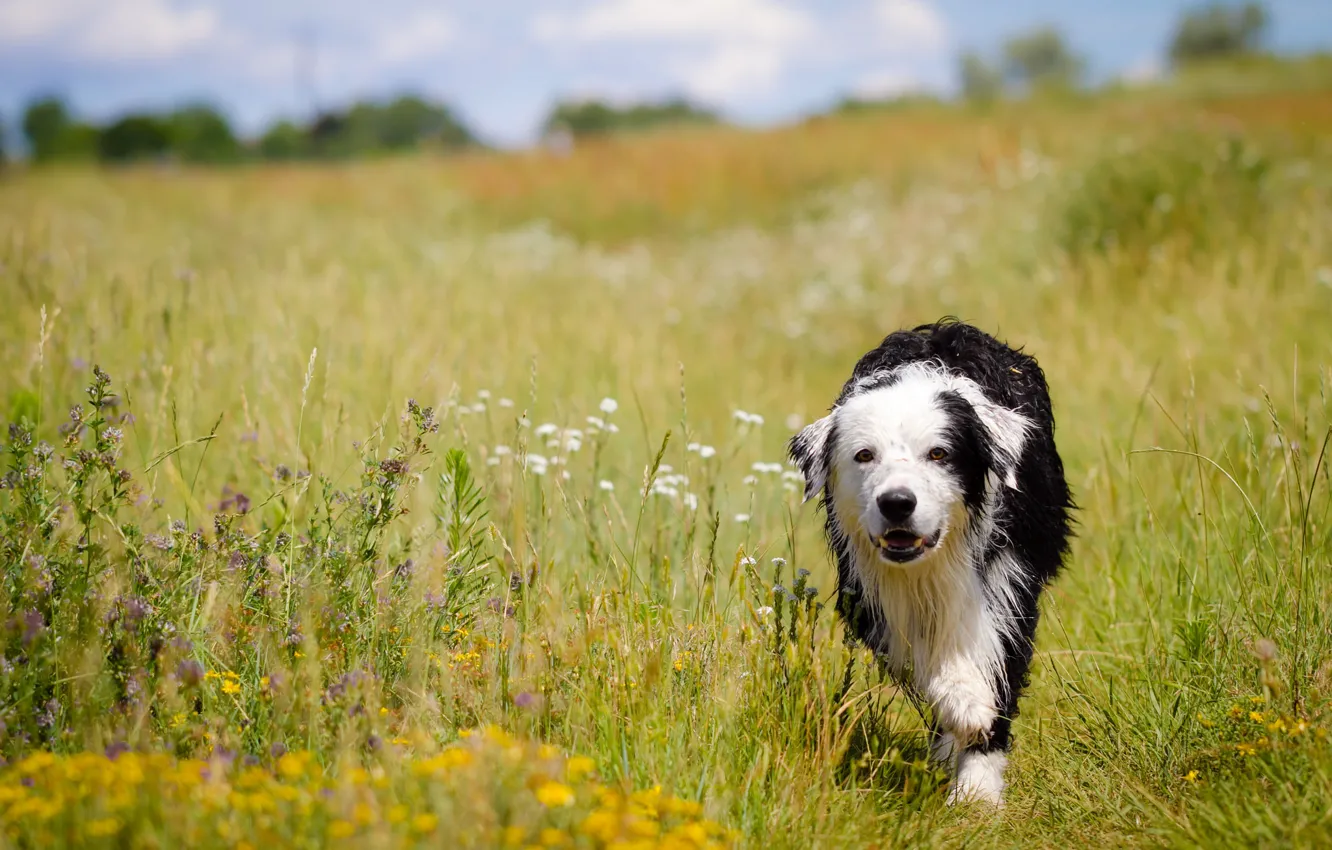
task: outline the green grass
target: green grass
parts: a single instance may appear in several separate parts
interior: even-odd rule
[[[0,413],[11,422],[0,505],[5,610],[0,671],[0,823],[14,846],[202,846],[540,842],[612,847],[615,837],[694,847],[692,802],[746,846],[1323,846],[1332,840],[1332,664],[1327,385],[1332,378],[1332,152],[1316,133],[1263,117],[1162,127],[1117,104],[1043,116],[1029,135],[1005,136],[1017,118],[951,115],[944,152],[913,151],[911,133],[940,133],[934,117],[852,118],[753,142],[780,198],[748,172],[710,225],[595,233],[619,211],[648,224],[713,203],[694,166],[724,162],[738,139],[728,131],[657,141],[656,181],[634,194],[640,160],[609,157],[600,174],[573,163],[533,191],[484,192],[506,161],[392,161],[325,169],[20,173],[0,187]],[[788,478],[770,471],[792,430],[825,410],[857,356],[891,330],[947,314],[973,321],[1036,354],[1052,382],[1060,448],[1081,510],[1073,557],[1045,600],[1034,678],[1017,725],[1008,805],[999,813],[944,805],[944,778],[926,763],[921,718],[840,635],[819,519]],[[899,141],[854,179],[846,160],[819,162],[817,137],[837,156],[856,154],[876,133]],[[586,206],[542,205],[562,179],[578,177]],[[462,731],[493,725],[497,751],[474,756]],[[591,758],[594,780],[573,781],[565,757]],[[125,763],[76,753],[139,752]]]

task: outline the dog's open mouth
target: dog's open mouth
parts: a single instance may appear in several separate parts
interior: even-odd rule
[[[938,543],[939,534],[927,538],[905,529],[893,529],[886,532],[874,541],[881,555],[891,561],[902,563],[913,560],[921,556],[925,551]]]

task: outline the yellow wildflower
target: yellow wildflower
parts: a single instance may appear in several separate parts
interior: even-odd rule
[[[404,805],[398,804],[391,807],[388,812],[387,817],[388,821],[392,824],[397,824],[405,821],[409,812],[408,808]]]
[[[1203,728],[1212,728],[1215,724],[1200,712],[1196,714],[1196,719]]]
[[[609,842],[617,836],[619,831],[619,819],[615,813],[602,809],[598,809],[587,816],[582,822],[579,828],[581,832],[593,838],[603,842]]]
[[[1253,744],[1245,743],[1241,743],[1237,745],[1237,749],[1243,756],[1251,756],[1256,753],[1256,749]]]
[[[379,709],[379,713],[380,717],[389,715],[389,709],[386,707],[382,707]]]
[[[526,831],[522,826],[512,825],[505,828],[502,832],[502,843],[504,846],[515,847],[521,845],[526,835]]]
[[[337,839],[351,837],[356,831],[356,827],[351,823],[345,820],[339,819],[333,821],[329,827],[328,833],[330,837]]]
[[[113,835],[120,831],[121,825],[119,821],[114,818],[103,818],[89,821],[85,827],[86,834],[90,837],[105,837]]]
[[[592,759],[582,756],[573,756],[568,759],[566,763],[566,774],[571,781],[577,781],[584,776],[592,773],[595,768],[595,764]]]
[[[545,783],[536,790],[536,796],[539,802],[543,805],[550,808],[568,806],[574,804],[575,796],[573,791],[568,785],[552,781]]]
[[[1199,776],[1198,770],[1190,770],[1190,771],[1182,777],[1185,782],[1192,783],[1197,783]]]
[[[1263,712],[1255,711],[1250,711],[1249,716],[1250,720],[1256,723],[1260,723],[1264,721],[1264,716]]]
[[[422,813],[413,818],[411,825],[412,831],[421,834],[429,833],[434,831],[438,824],[438,817],[433,814],[427,813]]]
[[[540,834],[540,844],[545,847],[561,847],[572,843],[572,838],[566,833],[560,830],[552,828],[544,828]]]
[[[241,686],[236,681],[228,679],[222,683],[221,688],[222,692],[229,695],[235,695],[241,692]]]

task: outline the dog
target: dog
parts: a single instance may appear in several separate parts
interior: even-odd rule
[[[859,360],[828,415],[803,428],[790,440],[789,453],[805,478],[805,501],[821,494],[828,542],[838,567],[838,610],[851,638],[871,649],[917,702],[930,706],[933,757],[953,769],[949,801],[976,800],[1000,805],[1019,696],[1028,683],[1041,592],[1060,570],[1068,551],[1074,507],[1054,438],[1055,423],[1046,380],[1036,360],[968,324],[950,318],[890,335]]]

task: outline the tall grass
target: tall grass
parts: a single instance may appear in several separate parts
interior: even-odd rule
[[[634,193],[615,181],[623,160],[575,180],[590,206],[518,187],[505,201],[485,189],[497,164],[408,161],[336,169],[238,172],[31,173],[3,186],[1,402],[9,422],[0,516],[6,604],[0,670],[0,822],[14,845],[498,844],[828,846],[1113,844],[1319,846],[1332,838],[1328,512],[1332,150],[1283,120],[1191,121],[1188,139],[1143,124],[1118,102],[1082,116],[1043,115],[1034,131],[967,142],[968,127],[1015,117],[891,117],[905,142],[858,168],[836,161],[879,126],[858,118],[753,141],[777,185],[720,205],[691,173],[741,144],[728,133],[655,141],[660,180],[638,196],[656,211],[629,227],[605,223]],[[920,716],[862,653],[844,643],[829,600],[834,580],[813,515],[781,450],[788,434],[825,408],[855,358],[889,330],[949,313],[978,322],[1039,356],[1053,385],[1060,445],[1081,510],[1075,555],[1047,598],[1033,685],[1018,721],[1009,805],[1000,813],[943,805],[945,777],[928,763]],[[926,156],[911,149],[912,121],[957,123],[956,147]],[[714,211],[674,231],[691,208]],[[827,161],[799,133],[825,139]]]

